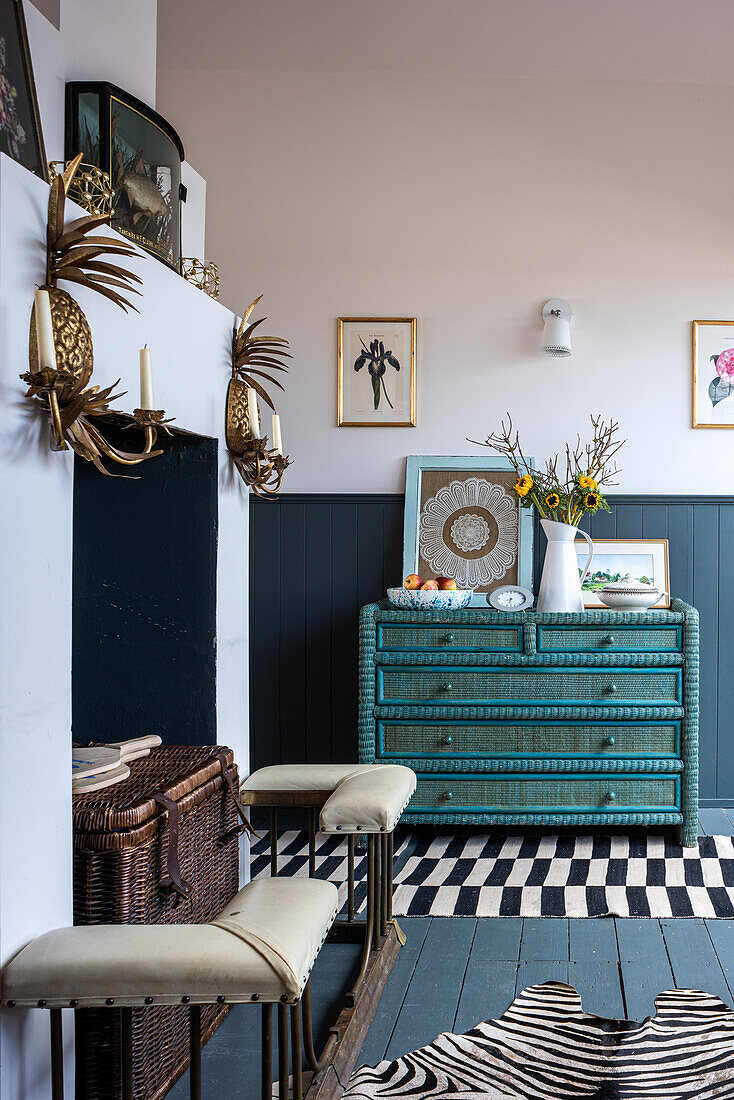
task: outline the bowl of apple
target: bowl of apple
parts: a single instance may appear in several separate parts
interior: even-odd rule
[[[474,591],[470,589],[459,589],[455,581],[447,576],[425,581],[415,573],[406,577],[402,587],[388,588],[387,593],[388,601],[395,607],[417,610],[458,610],[467,606]]]

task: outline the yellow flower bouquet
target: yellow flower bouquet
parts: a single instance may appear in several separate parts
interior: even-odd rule
[[[600,415],[590,417],[594,435],[590,443],[582,444],[579,435],[573,448],[567,443],[565,449],[565,477],[559,473],[559,453],[547,461],[543,469],[536,468],[526,459],[511,417],[508,413],[507,420],[501,422],[500,430],[488,436],[484,444],[510,460],[516,470],[517,480],[513,487],[522,508],[535,507],[541,518],[576,526],[584,515],[610,508],[600,488],[617,483],[613,480],[619,472],[614,458],[625,441],[619,438],[619,424],[611,419],[605,422]]]

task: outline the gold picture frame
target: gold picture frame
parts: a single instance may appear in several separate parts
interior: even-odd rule
[[[590,586],[594,584],[609,583],[628,572],[643,583],[651,581],[664,592],[662,598],[649,610],[662,610],[670,607],[671,594],[670,590],[669,539],[594,539],[594,556],[588,576],[582,589],[585,609],[608,610]],[[579,539],[574,544],[580,568],[588,556],[588,545]],[[606,561],[608,578],[599,577],[600,568]]]
[[[692,324],[692,427],[704,429],[734,429],[734,321],[716,321],[694,320]],[[728,377],[719,375],[716,364],[722,352],[726,352],[732,370]]]
[[[416,427],[416,370],[417,318],[342,317],[338,319],[337,344],[337,427]],[[406,360],[409,355],[410,367],[406,371]]]

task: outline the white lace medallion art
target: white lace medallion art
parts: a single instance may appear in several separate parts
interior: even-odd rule
[[[460,588],[484,588],[501,580],[516,563],[518,555],[518,505],[502,486],[480,477],[470,477],[464,480],[454,480],[440,489],[422,505],[419,523],[419,553],[434,574],[452,577]]]

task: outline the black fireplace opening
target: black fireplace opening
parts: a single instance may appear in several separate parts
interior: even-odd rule
[[[109,463],[115,474],[130,473],[133,478],[105,477],[79,456],[74,459],[72,635],[72,738],[78,742],[112,742],[157,732],[166,744],[215,744],[216,740],[216,592],[218,492],[217,440],[177,431],[170,436],[160,433],[158,445],[164,453],[128,469]],[[126,450],[136,450],[135,431],[105,430],[111,441]]]

